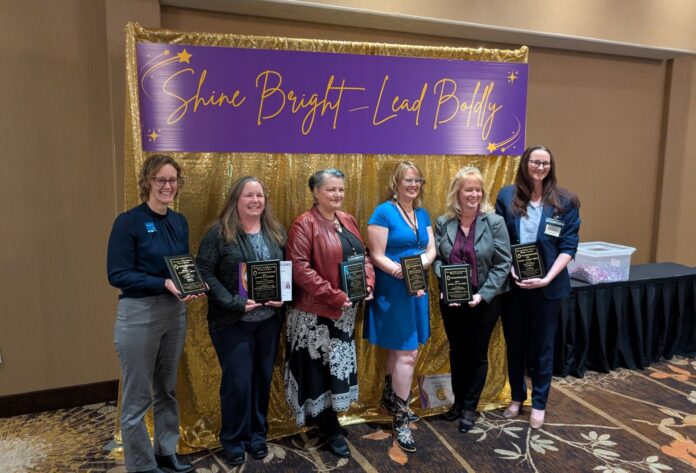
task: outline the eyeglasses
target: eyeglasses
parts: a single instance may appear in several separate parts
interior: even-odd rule
[[[410,185],[418,184],[419,185],[425,184],[425,179],[423,178],[405,178],[401,180],[407,184]]]
[[[533,167],[540,168],[549,168],[551,167],[551,163],[550,161],[530,160],[529,162]]]
[[[163,188],[168,182],[171,188],[184,183],[184,177],[172,178],[154,177],[150,179],[152,179],[155,183],[158,188]]]

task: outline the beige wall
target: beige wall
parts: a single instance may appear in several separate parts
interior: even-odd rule
[[[0,43],[5,59],[0,75],[0,101],[5,109],[0,118],[5,149],[2,154],[0,250],[2,301],[0,312],[0,396],[118,378],[118,365],[111,340],[117,291],[108,286],[105,273],[106,243],[114,216],[122,210],[123,128],[123,26],[127,20],[139,21],[145,26],[165,26],[173,29],[416,44],[478,46],[480,42],[260,18],[198,12],[174,8],[159,8],[158,0],[24,0],[0,2]],[[582,240],[605,239],[638,247],[634,262],[669,260],[696,266],[691,218],[695,213],[696,136],[688,131],[696,129],[696,62],[692,59],[677,59],[671,69],[663,62],[545,49],[531,50],[527,143],[543,141],[553,148],[559,163],[559,180],[582,198]],[[692,29],[687,34],[645,8],[629,18],[629,26],[617,23],[605,33],[645,35],[652,44],[693,45]],[[501,22],[515,19],[499,2],[487,2]],[[492,18],[481,6],[472,9],[468,21],[481,21]],[[434,2],[432,7],[439,15],[447,15],[449,2]],[[424,2],[398,2],[405,13]],[[464,9],[451,12],[451,16],[464,19]],[[675,35],[664,40],[653,35],[671,33]],[[597,28],[595,23],[582,21],[585,28]],[[380,2],[393,10],[397,3]]]
[[[116,135],[123,135],[123,124],[114,123],[113,109],[123,114],[123,79],[119,99],[112,103],[107,33],[107,1],[63,0],[48,2],[42,0],[0,1],[0,47],[4,56],[0,75],[0,126],[3,138],[0,211],[0,291],[2,302],[0,313],[0,349],[4,360],[0,367],[0,396],[10,394],[117,379],[119,374],[112,338],[117,292],[106,283],[106,244],[122,190],[113,172],[123,167],[122,152],[115,152]],[[123,44],[123,24],[109,26],[118,29]],[[159,22],[159,4],[151,2]]]

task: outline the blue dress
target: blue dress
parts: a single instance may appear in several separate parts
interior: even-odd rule
[[[366,313],[363,335],[371,343],[387,349],[396,350],[414,350],[427,341],[430,335],[429,316],[429,294],[419,297],[408,295],[404,280],[395,278],[379,269],[375,265],[375,277],[374,300],[369,303]],[[378,205],[367,224],[388,228],[389,232],[385,252],[385,256],[398,263],[401,257],[424,253],[428,243],[427,227],[432,226],[428,212],[422,208],[416,208],[415,213],[418,224],[418,238],[395,204],[387,202]]]

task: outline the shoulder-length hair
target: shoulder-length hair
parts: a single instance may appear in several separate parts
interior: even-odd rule
[[[484,179],[482,173],[477,167],[471,166],[467,166],[460,169],[455,175],[450,183],[447,195],[445,215],[450,218],[459,218],[461,215],[461,205],[459,199],[459,193],[464,184],[467,179],[474,179],[480,184],[482,191],[482,196],[479,208],[479,212],[484,213],[492,212],[492,207],[488,200],[488,196],[484,187]]]
[[[180,190],[183,185],[183,178],[181,168],[177,162],[171,156],[160,154],[156,154],[150,156],[144,161],[139,173],[138,180],[139,196],[142,202],[147,202],[152,188],[151,183],[151,179],[155,177],[158,171],[165,165],[170,165],[175,168],[179,180],[175,194],[175,199],[178,195]]]
[[[411,169],[415,170],[420,178],[423,179],[418,196],[414,203],[414,207],[421,207],[424,196],[424,187],[426,182],[420,169],[415,163],[406,160],[397,163],[390,177],[387,188],[387,200],[397,201],[399,183],[403,178],[407,170]]]
[[[542,182],[542,192],[541,199],[544,204],[554,207],[554,213],[558,213],[562,212],[565,205],[564,203],[568,201],[575,206],[579,208],[580,204],[578,197],[573,193],[565,189],[558,186],[555,171],[555,160],[553,154],[550,149],[543,145],[534,145],[527,148],[524,152],[516,175],[515,186],[515,195],[512,201],[512,208],[513,214],[527,216],[527,207],[532,198],[533,184],[532,180],[529,174],[529,163],[531,154],[535,151],[541,150],[547,152],[550,157],[550,167],[549,172]]]
[[[264,210],[260,217],[262,231],[271,237],[279,246],[283,245],[286,239],[286,234],[282,226],[275,216],[272,210],[269,193],[264,183],[253,176],[245,176],[236,180],[232,185],[227,196],[222,210],[218,218],[222,234],[227,242],[237,242],[237,235],[241,232],[243,232],[237,207],[238,202],[245,185],[250,182],[257,182],[261,185],[264,196]]]

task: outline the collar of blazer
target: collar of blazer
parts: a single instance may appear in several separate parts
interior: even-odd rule
[[[476,243],[482,236],[487,229],[487,221],[488,213],[479,213],[476,219],[476,224],[475,237],[474,242]],[[445,223],[446,233],[452,246],[454,246],[454,244],[459,226],[459,218],[451,218]]]

